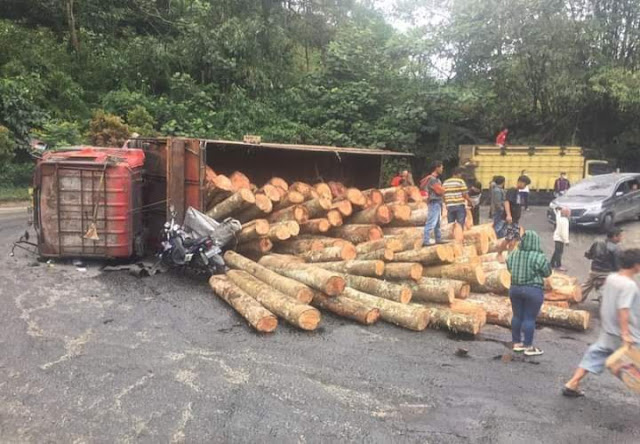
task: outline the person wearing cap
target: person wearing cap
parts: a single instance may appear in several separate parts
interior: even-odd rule
[[[587,279],[582,285],[582,301],[585,301],[592,290],[600,287],[608,275],[619,270],[619,262],[618,258],[619,250],[619,245],[622,240],[623,231],[619,228],[614,228],[607,233],[606,240],[599,240],[593,243],[588,251],[584,254],[587,259],[591,260],[591,269]]]
[[[557,178],[554,184],[554,197],[558,197],[565,194],[570,187],[570,182],[567,178],[566,172],[561,172],[559,178]]]

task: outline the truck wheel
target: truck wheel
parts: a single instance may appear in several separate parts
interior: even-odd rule
[[[601,227],[601,231],[605,233],[609,231],[613,228],[614,228],[614,219],[612,214],[607,214],[603,220]]]

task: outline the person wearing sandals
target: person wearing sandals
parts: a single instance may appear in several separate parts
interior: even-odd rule
[[[512,282],[509,294],[511,300],[513,313],[512,324],[512,339],[514,352],[522,352],[527,356],[537,356],[542,355],[543,351],[533,345],[536,319],[544,299],[544,278],[549,277],[552,273],[550,264],[543,252],[539,235],[531,230],[526,230],[521,238],[518,249],[510,253],[506,261],[508,269],[511,274]]]
[[[581,381],[589,373],[600,374],[604,371],[607,358],[623,345],[631,346],[640,343],[640,291],[634,277],[640,273],[640,248],[626,249],[619,255],[620,271],[609,275],[602,288],[602,300],[600,309],[601,331],[597,341],[588,348],[572,377],[563,387],[562,394],[568,397],[580,397],[585,395],[579,387]]]

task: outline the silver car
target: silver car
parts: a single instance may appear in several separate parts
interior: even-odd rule
[[[596,176],[580,181],[569,189],[564,195],[557,198],[550,203],[547,215],[549,222],[555,223],[555,209],[559,207],[571,209],[571,216],[570,221],[572,225],[597,228],[605,232],[612,228],[617,223],[629,220],[634,220],[640,217],[640,173],[615,173]]]

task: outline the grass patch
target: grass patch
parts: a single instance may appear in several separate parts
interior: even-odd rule
[[[0,186],[0,202],[24,201],[30,199],[28,187],[8,187]]]

